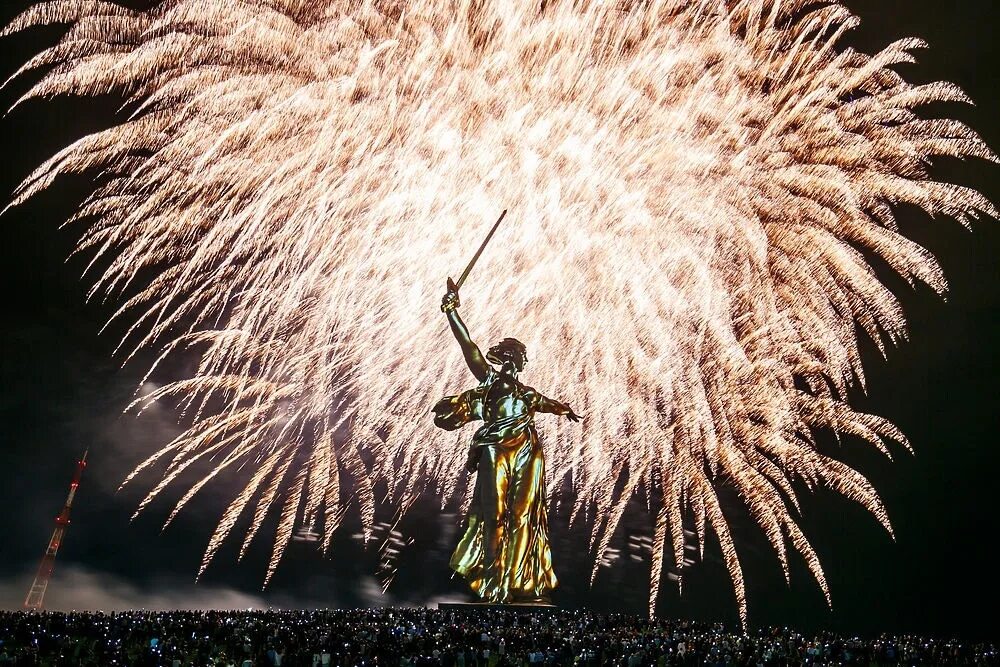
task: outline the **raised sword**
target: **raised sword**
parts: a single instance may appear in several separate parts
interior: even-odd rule
[[[463,284],[503,219],[507,213],[507,209],[504,209],[496,221],[461,275],[456,283],[449,277],[447,280],[448,291],[457,293],[460,288]]]

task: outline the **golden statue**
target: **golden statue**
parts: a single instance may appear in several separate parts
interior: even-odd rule
[[[477,476],[465,532],[450,561],[451,567],[467,579],[473,591],[492,603],[547,602],[549,592],[557,585],[548,537],[544,476],[544,457],[533,422],[534,414],[539,412],[563,415],[574,421],[581,419],[568,405],[546,397],[517,379],[527,361],[526,348],[520,341],[507,337],[489,349],[485,357],[471,338],[459,314],[458,286],[450,280],[441,306],[460,345],[469,368],[480,385],[458,395],[444,398],[434,408],[436,426],[452,431],[479,418],[485,423],[473,435],[467,466]]]

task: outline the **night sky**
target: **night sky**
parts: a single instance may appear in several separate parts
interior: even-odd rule
[[[267,526],[244,561],[237,565],[235,542],[222,550],[199,584],[193,581],[207,540],[238,478],[234,475],[208,487],[166,531],[159,530],[178,492],[168,493],[132,523],[130,517],[155,475],[116,493],[124,474],[177,431],[167,411],[137,419],[121,414],[150,359],[127,364],[112,355],[120,329],[98,334],[113,304],[86,303],[85,258],[67,259],[79,230],[58,228],[88,190],[88,179],[61,179],[53,188],[0,218],[5,321],[0,335],[0,607],[19,608],[43,552],[72,475],[75,459],[89,446],[90,460],[47,599],[51,608],[311,606],[421,603],[464,595],[446,567],[457,517],[442,513],[432,498],[420,503],[402,530],[415,541],[401,554],[397,579],[384,599],[378,592],[378,554],[363,549],[349,520],[325,560],[307,543],[294,543],[267,592],[260,590],[270,546]],[[917,452],[913,457],[894,444],[897,461],[889,462],[856,440],[826,441],[822,445],[869,477],[883,497],[896,532],[895,542],[861,508],[829,491],[803,495],[803,526],[823,562],[834,600],[831,612],[802,562],[793,559],[791,587],[786,586],[773,552],[734,501],[728,505],[747,578],[751,622],[871,634],[884,631],[999,639],[992,617],[1000,591],[996,553],[998,468],[1000,304],[1000,226],[983,220],[970,232],[956,223],[904,210],[899,214],[905,232],[937,255],[951,284],[946,302],[924,288],[915,291],[877,267],[903,301],[912,337],[883,361],[871,344],[867,350],[868,395],[857,394],[854,406],[889,418],[908,435]],[[849,42],[867,51],[912,34],[931,44],[905,72],[910,81],[953,80],[979,105],[930,109],[969,122],[995,150],[1000,149],[1000,82],[998,72],[1000,14],[992,0],[920,1],[854,0],[848,3],[864,20]],[[648,564],[630,559],[630,541],[649,533],[650,518],[638,504],[613,546],[624,554],[615,566],[601,570],[593,589],[587,583],[586,535],[566,528],[566,514],[556,509],[551,518],[555,561],[562,583],[556,603],[644,612]],[[108,125],[115,115],[115,100],[62,100],[26,103],[0,120],[4,165],[0,172],[0,201],[37,165],[72,140]],[[660,614],[736,623],[736,602],[715,541],[710,540],[705,557],[686,574],[684,597],[665,579],[659,606]],[[0,41],[0,77],[6,79],[28,57],[59,36],[59,29],[33,31]],[[938,178],[973,185],[998,202],[997,167],[982,163],[940,162],[934,171]],[[0,107],[7,109],[34,79],[29,77],[0,90]],[[24,0],[3,0],[0,24],[29,4]]]

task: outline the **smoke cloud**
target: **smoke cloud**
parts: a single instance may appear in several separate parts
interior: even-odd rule
[[[193,609],[257,609],[275,605],[274,601],[230,588],[197,584],[191,580],[184,581],[176,578],[158,578],[146,585],[140,585],[110,573],[93,570],[74,564],[57,568],[50,582],[45,598],[45,609],[52,611],[66,611],[79,610],[98,611]],[[0,581],[0,602],[6,610],[20,609],[34,576],[34,572],[27,572]]]

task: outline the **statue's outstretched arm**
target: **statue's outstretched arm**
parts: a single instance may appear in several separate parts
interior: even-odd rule
[[[442,310],[446,313],[452,332],[462,348],[463,354],[470,370],[479,382],[486,380],[490,367],[477,345],[472,341],[467,328],[457,310],[459,303],[458,292],[449,290],[442,301]]]
[[[570,406],[557,400],[549,398],[541,394],[536,392],[535,405],[535,411],[565,416],[572,421],[579,421],[582,417],[576,414]]]

